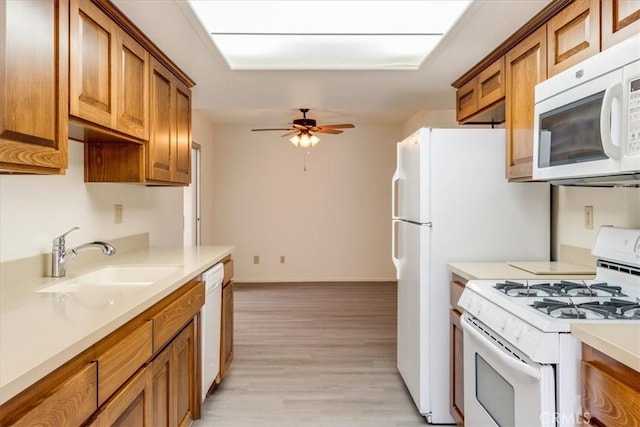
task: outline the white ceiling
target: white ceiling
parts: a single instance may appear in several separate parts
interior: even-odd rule
[[[489,53],[551,1],[549,0],[476,0],[442,40],[417,71],[335,71],[313,70],[271,71],[230,70],[187,3],[179,0],[112,0],[141,30],[197,83],[193,91],[193,108],[201,110],[215,123],[247,124],[253,126],[280,126],[300,116],[297,108],[310,108],[309,117],[317,119],[320,124],[350,122],[356,125],[373,123],[402,124],[419,110],[455,108],[455,90],[449,85]],[[362,1],[363,7],[362,14],[352,19],[364,19],[367,1]]]

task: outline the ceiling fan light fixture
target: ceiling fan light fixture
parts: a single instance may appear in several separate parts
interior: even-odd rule
[[[305,132],[301,132],[291,137],[290,142],[295,146],[301,148],[310,148],[315,146],[321,139],[316,136]]]

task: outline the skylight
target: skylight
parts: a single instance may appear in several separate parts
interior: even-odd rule
[[[257,1],[188,0],[191,7],[231,69],[246,70],[416,70],[443,36],[470,4],[470,0],[377,1],[355,0],[271,1],[267,0]]]

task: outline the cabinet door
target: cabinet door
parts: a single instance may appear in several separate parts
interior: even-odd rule
[[[221,359],[220,376],[223,377],[227,372],[233,359],[233,343],[234,339],[233,335],[234,323],[234,312],[233,289],[234,283],[231,282],[223,287],[222,303],[221,348]]]
[[[144,48],[125,32],[119,30],[117,34],[117,51],[116,59],[117,73],[116,90],[117,108],[116,129],[129,135],[142,139],[147,140],[149,136],[149,54]]]
[[[504,72],[504,58],[503,56],[478,74],[477,79],[477,95],[478,111],[504,98],[505,91]]]
[[[173,77],[169,71],[159,63],[152,58],[150,90],[150,135],[147,147],[147,178],[151,180],[170,181],[171,177],[172,162],[171,153],[174,136],[172,115]]]
[[[456,93],[456,107],[457,119],[460,123],[462,121],[476,112],[478,108],[477,85],[477,77],[476,77],[459,88]]]
[[[175,427],[174,417],[176,412],[175,407],[176,400],[174,380],[173,347],[169,344],[153,361],[151,365],[152,375],[152,425],[155,427]]]
[[[116,34],[117,28],[111,19],[89,0],[71,0],[70,27],[70,115],[109,128],[114,126],[113,121],[116,95],[115,90],[115,80],[116,68],[113,60],[116,47]]]
[[[68,72],[69,14],[67,0],[35,0],[31,1],[0,1],[0,120],[0,170],[40,173],[63,173],[67,166]]]
[[[601,0],[602,7],[601,14],[601,27],[602,51],[625,39],[640,33],[640,2],[637,0]]]
[[[152,373],[150,367],[144,367],[117,392],[103,407],[103,408],[91,425],[95,427],[126,427],[130,426],[143,427],[155,427],[152,423],[151,409],[152,407]]]
[[[548,65],[548,78],[578,63],[600,51],[600,5],[598,0],[576,0],[547,22],[547,37],[548,51],[547,55]]]
[[[458,425],[464,425],[464,374],[463,351],[463,333],[460,322],[461,313],[456,310],[450,310],[451,330],[450,348],[451,360],[451,364],[450,368],[451,376],[451,413]]]
[[[195,406],[198,404],[195,391],[199,384],[196,368],[196,348],[194,324],[193,320],[174,340],[172,344],[175,381],[175,394],[176,420],[178,426],[188,426],[194,418],[194,414]]]
[[[521,181],[530,179],[532,174],[534,101],[534,89],[535,85],[546,78],[546,28],[543,26],[537,30],[509,51],[505,56],[506,76],[506,99],[505,103],[506,115],[507,143],[507,176],[509,180]]]
[[[172,181],[180,183],[189,184],[191,180],[191,100],[190,89],[185,85],[178,81],[175,82],[176,92],[176,105],[175,109],[176,113],[176,131],[174,148],[175,168],[174,175]]]

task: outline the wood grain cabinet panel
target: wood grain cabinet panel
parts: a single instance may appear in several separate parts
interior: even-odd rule
[[[610,357],[583,343],[582,349],[581,380],[582,387],[581,400],[584,418],[594,425],[609,427],[619,426],[640,427],[640,373]]]
[[[119,31],[116,38],[117,46],[116,64],[117,74],[116,94],[117,106],[116,129],[130,135],[147,141],[149,137],[149,78],[150,62],[149,53],[129,35],[123,31]]]
[[[547,56],[548,78],[594,55],[600,51],[600,5],[598,0],[576,0],[548,21],[546,25],[547,31],[547,41],[548,51]]]
[[[510,181],[527,181],[531,179],[532,173],[533,147],[534,89],[536,84],[546,79],[547,74],[546,49],[546,27],[542,26],[510,50],[505,57],[506,90],[505,107],[507,138],[507,176]]]
[[[82,124],[90,127],[97,126],[142,140],[148,139],[148,113],[149,55],[147,51],[118,25],[91,0],[71,0],[70,112],[73,117],[80,119]]]
[[[477,78],[477,76],[459,88],[456,93],[456,108],[457,120],[460,122],[476,113],[478,109],[477,79]]]
[[[505,80],[504,70],[505,66],[504,57],[502,57],[484,70],[479,73],[477,77],[477,97],[478,109],[481,110],[503,99],[505,95]]]
[[[234,300],[233,289],[234,285],[233,281],[231,281],[224,285],[223,284],[222,297],[222,308],[221,331],[221,358],[220,376],[221,380],[225,376],[229,369],[234,355]]]
[[[203,282],[198,282],[186,292],[153,317],[153,334],[154,340],[153,347],[155,353],[159,350],[185,326],[189,321],[195,317],[204,303],[205,291]]]
[[[60,426],[71,427],[83,425],[93,412],[97,411],[97,390],[98,386],[97,377],[97,363],[90,363],[62,384],[39,404],[14,424],[5,424],[18,427],[45,426]]]
[[[71,0],[70,29],[70,115],[110,128],[114,112],[115,88],[115,69],[116,28],[111,19],[102,12],[89,0]]]
[[[97,357],[99,372],[99,396],[98,400],[100,404],[104,403],[119,387],[145,363],[150,359],[153,353],[152,349],[154,338],[152,334],[152,321],[147,321],[135,330],[120,339]]]
[[[623,40],[640,33],[640,1],[636,0],[601,0],[601,48],[604,50]]]
[[[175,378],[175,399],[176,417],[177,425],[181,427],[189,426],[194,418],[194,412],[195,408],[199,403],[196,394],[196,390],[199,389],[199,384],[196,366],[196,353],[199,346],[196,345],[194,323],[190,322],[176,338],[172,341],[172,348]]]
[[[151,366],[153,381],[152,391],[153,395],[152,413],[153,427],[160,427],[188,426],[196,418],[194,415],[199,404],[199,397],[195,394],[199,388],[199,373],[196,369],[197,363],[197,353],[199,349],[195,337],[195,322],[191,321],[152,362]]]
[[[151,370],[148,366],[143,368],[130,380],[107,402],[93,421],[89,426],[96,427],[155,427],[152,423],[151,409],[152,407],[152,376]]]
[[[150,99],[151,111],[150,117],[151,131],[149,142],[147,146],[147,179],[155,181],[163,181],[186,184],[190,183],[191,129],[191,100],[190,89],[176,78],[169,70],[157,61],[152,60],[151,75],[151,95]]]
[[[0,77],[0,172],[12,171],[16,172],[50,174],[62,174],[67,166],[68,120],[68,67],[69,19],[68,2],[64,0],[34,0],[30,1],[4,1],[0,2]]]

